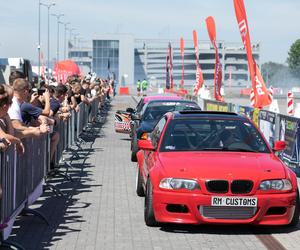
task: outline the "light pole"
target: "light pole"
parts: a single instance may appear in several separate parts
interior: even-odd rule
[[[73,28],[70,28],[69,30],[70,34],[69,35],[69,39],[70,43],[71,43],[73,31],[77,29]]]
[[[53,17],[54,15],[57,19],[57,49],[56,62],[60,61],[59,60],[59,30],[60,18],[64,16],[64,14],[52,14]]]
[[[78,50],[79,60],[78,60],[80,67],[79,65],[81,71],[82,69],[82,48],[81,43],[83,42],[83,38],[79,37],[78,40]]]
[[[67,37],[66,39],[67,33],[67,25],[68,25],[71,23],[69,22],[65,23],[64,24],[65,29],[64,34],[64,60],[66,60],[66,43]]]
[[[74,35],[74,46],[77,50],[77,41],[76,43],[77,39],[77,37],[81,34],[77,33],[72,35]]]
[[[48,8],[48,27],[47,44],[47,73],[48,81],[49,83],[50,73],[50,8],[53,6],[55,6],[55,3],[47,4],[41,3],[39,4]]]

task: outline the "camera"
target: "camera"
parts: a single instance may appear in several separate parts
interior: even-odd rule
[[[45,91],[45,89],[38,89],[37,93],[39,94],[37,95],[43,95],[43,94]]]

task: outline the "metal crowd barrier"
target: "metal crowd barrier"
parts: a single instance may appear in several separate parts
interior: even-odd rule
[[[48,136],[45,136],[37,138],[29,138],[22,140],[27,153],[23,154],[18,154],[13,146],[6,151],[1,153],[1,175],[0,179],[3,190],[3,195],[1,201],[1,221],[2,227],[5,227],[2,232],[2,239],[7,239],[11,232],[13,224],[16,218],[23,209],[35,202],[38,197],[42,194],[43,190],[42,184],[46,171],[45,167],[48,153],[46,145],[48,144]]]
[[[2,194],[0,212],[0,219],[1,241],[6,240],[11,233],[14,222],[23,209],[34,203],[41,195],[43,191],[44,180],[50,171],[50,135],[46,135],[38,138],[27,138],[22,140],[25,147],[25,152],[23,155],[18,153],[13,146],[9,147],[5,152],[0,152],[0,181],[2,189]],[[88,124],[89,118],[97,115],[99,102],[95,101],[90,106],[80,103],[80,112],[71,111],[71,118],[67,121],[58,120],[56,130],[61,135],[56,154],[56,160],[59,162],[63,154],[63,151],[71,147],[75,142]],[[88,113],[90,109],[90,114]]]

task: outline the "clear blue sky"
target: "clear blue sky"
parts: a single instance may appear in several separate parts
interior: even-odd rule
[[[232,0],[154,0],[148,1],[140,0],[55,0],[56,6],[52,8],[52,13],[62,13],[66,14],[62,21],[70,22],[72,28],[76,28],[76,32],[85,39],[90,40],[98,34],[119,32],[132,34],[137,38],[167,38],[178,39],[182,36],[186,39],[192,39],[192,30],[197,29],[199,40],[207,40],[208,37],[204,21],[206,17],[210,15],[214,16],[216,22],[218,39],[230,42],[241,42],[236,22]],[[245,0],[246,7],[250,29],[251,41],[261,42],[261,62],[272,61],[283,63],[286,61],[288,51],[292,43],[300,37],[300,0]],[[37,61],[38,25],[38,0],[11,0],[2,2],[0,12],[0,57],[25,57]],[[42,6],[42,44],[42,49],[46,55],[47,37],[47,9]],[[51,16],[51,41],[52,45],[51,52],[53,58],[56,52],[56,19]],[[48,0],[41,0],[45,3],[52,2]],[[63,55],[63,49],[59,54]]]

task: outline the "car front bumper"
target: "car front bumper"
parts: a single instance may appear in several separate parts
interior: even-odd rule
[[[153,190],[153,206],[155,217],[158,222],[192,224],[243,224],[266,225],[285,225],[291,222],[294,212],[296,201],[296,192],[277,194],[258,194],[253,196],[237,195],[239,197],[257,197],[258,201],[257,207],[251,216],[242,219],[235,215],[236,211],[231,213],[230,218],[216,218],[213,216],[206,217],[203,213],[203,207],[211,208],[211,200],[212,196],[224,196],[222,195],[214,194],[210,195],[190,193],[182,193],[169,191],[165,191],[158,189],[160,190]],[[179,212],[177,211],[170,211],[169,207],[174,205],[178,207],[182,206],[184,211]],[[278,211],[274,214],[274,209],[282,208],[280,214]],[[222,207],[221,210],[226,212],[226,207]],[[227,197],[231,195],[223,195]],[[269,212],[272,210],[273,208],[273,212]]]

